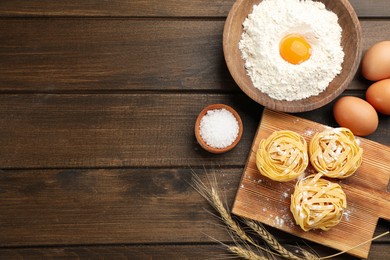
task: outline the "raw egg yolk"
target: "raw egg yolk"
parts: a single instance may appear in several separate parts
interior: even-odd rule
[[[292,34],[285,36],[281,41],[279,47],[281,57],[288,62],[295,65],[299,64],[309,59],[311,55],[311,47],[309,43],[307,42],[305,38],[300,35],[296,34]]]

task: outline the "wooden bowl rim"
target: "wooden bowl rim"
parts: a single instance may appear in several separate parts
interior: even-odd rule
[[[360,22],[352,6],[348,0],[339,0],[344,10],[352,21],[351,27],[355,32],[357,37],[354,55],[351,68],[344,68],[345,64],[345,58],[342,67],[342,72],[337,76],[345,75],[343,80],[331,93],[329,87],[332,83],[331,81],[327,89],[326,89],[318,95],[299,100],[289,101],[273,99],[253,86],[253,83],[247,74],[242,75],[234,69],[237,64],[235,64],[234,55],[229,55],[232,49],[241,53],[237,46],[233,46],[230,44],[231,34],[231,29],[233,26],[233,20],[244,4],[248,4],[248,0],[237,0],[232,7],[225,22],[223,33],[223,50],[226,63],[229,71],[234,80],[243,92],[256,102],[263,106],[273,110],[292,113],[310,111],[326,105],[338,97],[348,86],[351,82],[359,67],[362,54],[362,34]],[[249,86],[244,82],[243,77],[249,78],[250,85]],[[253,0],[254,4],[259,4],[263,0]],[[240,25],[242,32],[242,22]],[[320,1],[325,4],[328,2]]]
[[[243,132],[243,124],[241,118],[237,112],[231,107],[227,105],[218,103],[219,104],[213,104],[209,105],[202,110],[197,117],[195,124],[195,135],[198,142],[201,147],[207,151],[215,154],[219,154],[227,152],[233,149],[238,144],[241,139]],[[208,145],[203,139],[200,134],[200,122],[203,116],[205,116],[208,111],[218,109],[223,109],[223,108],[232,113],[234,117],[235,117],[237,121],[239,126],[239,130],[238,135],[234,142],[230,145],[224,148],[215,148]]]

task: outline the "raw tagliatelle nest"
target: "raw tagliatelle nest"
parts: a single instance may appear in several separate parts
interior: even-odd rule
[[[352,132],[346,128],[334,128],[336,129],[327,130],[316,134],[312,139],[309,146],[310,160],[313,167],[320,173],[331,178],[339,178],[343,179],[350,176],[358,169],[362,162],[363,149],[359,147]]]
[[[275,131],[266,139],[261,140],[259,147],[256,154],[256,164],[261,174],[273,180],[283,182],[295,179],[301,174],[302,174],[308,165],[308,161],[307,144],[304,138],[295,132],[286,130]]]
[[[321,178],[321,174],[313,174],[297,182],[294,192],[291,197],[291,202],[290,209],[297,224],[305,231],[316,229],[328,230],[338,224],[341,220],[343,212],[347,205],[346,195],[339,184],[331,182],[325,179]]]

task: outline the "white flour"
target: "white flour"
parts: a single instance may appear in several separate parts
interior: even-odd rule
[[[317,95],[326,89],[330,82],[341,72],[344,54],[341,44],[341,34],[342,30],[338,23],[338,18],[336,14],[325,9],[324,4],[308,0],[304,1],[296,0],[264,0],[258,5],[253,7],[253,11],[243,23],[244,30],[239,45],[247,72],[256,88],[277,100],[298,100]],[[312,50],[311,57],[306,61],[298,65],[290,64],[281,57],[279,51],[279,43],[287,34],[301,34],[311,46]]]

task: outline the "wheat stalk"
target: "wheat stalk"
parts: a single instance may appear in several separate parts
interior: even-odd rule
[[[284,258],[296,260],[300,260],[303,259],[296,256],[290,252],[285,248],[267,231],[260,225],[248,220],[245,220],[245,223],[251,228],[273,249],[277,252],[276,254],[267,249],[260,246],[252,240],[240,226],[233,220],[231,216],[227,210],[224,206],[220,197],[218,191],[215,187],[210,187],[210,199],[214,207],[219,213],[222,219],[228,226],[232,231],[238,235],[240,239],[246,241],[260,249],[269,253],[284,257]],[[305,259],[309,260],[314,259],[318,259],[313,255],[308,252],[305,252]]]
[[[281,256],[286,255],[286,249],[283,251],[278,251],[276,246],[274,249],[277,253],[270,251],[270,250],[259,245],[250,237],[246,233],[233,219],[228,211],[225,207],[220,197],[215,176],[213,174],[213,181],[211,181],[208,176],[208,183],[209,187],[205,185],[195,173],[193,173],[193,185],[194,189],[206,199],[216,210],[219,214],[222,220],[232,232],[238,236],[242,241],[245,241],[259,249],[273,255]],[[275,241],[266,241],[266,242],[275,244],[276,239]],[[290,259],[298,259],[300,258],[293,256],[295,257]],[[245,249],[246,252],[250,250]],[[282,246],[279,247],[282,248]]]
[[[198,176],[194,174],[193,179],[193,184],[194,189],[208,201],[219,214],[222,220],[228,227],[232,231],[242,240],[247,242],[265,251],[269,251],[268,249],[261,247],[249,237],[246,233],[232,218],[230,214],[225,207],[219,195],[218,190],[216,186],[216,182],[213,182],[214,184],[209,180],[208,181],[210,187],[208,187],[202,182]]]
[[[210,180],[208,174],[206,174],[208,181],[208,187],[203,183],[197,174],[193,171],[192,183],[191,186],[202,196],[207,200],[220,215],[221,219],[228,228],[228,230],[235,234],[242,242],[246,242],[253,246],[274,256],[280,256],[284,258],[295,260],[317,260],[328,259],[345,253],[368,242],[372,241],[381,237],[390,234],[387,232],[352,248],[336,254],[324,257],[318,257],[305,250],[301,249],[303,255],[303,258],[297,256],[293,254],[284,247],[259,223],[245,219],[244,223],[248,226],[266,242],[275,252],[272,251],[259,245],[250,237],[247,234],[233,219],[221,199],[219,194],[215,175],[213,173],[213,181]],[[234,246],[225,245],[229,251],[247,260],[268,259],[263,256],[256,254],[250,247],[244,248],[237,244]]]
[[[263,255],[261,251],[257,250],[256,250],[247,243],[249,242],[244,241],[239,237],[235,235],[234,235],[232,230],[228,229],[227,231],[231,237],[232,237],[235,244],[236,245],[229,245],[221,242],[211,237],[210,238],[216,241],[225,247],[226,247],[229,252],[235,254],[230,257],[236,257],[239,256],[240,258],[254,260],[260,259],[261,260],[270,260],[269,256],[268,258]],[[229,258],[229,257],[224,257],[225,260]],[[272,255],[271,254],[272,259],[275,259]]]
[[[219,213],[224,222],[228,225],[228,227],[238,235],[242,240],[246,241],[255,246],[258,246],[256,242],[254,242],[238,224],[234,221],[229,213],[223,205],[223,204],[217,192],[214,188],[211,188],[211,199],[215,207]]]

